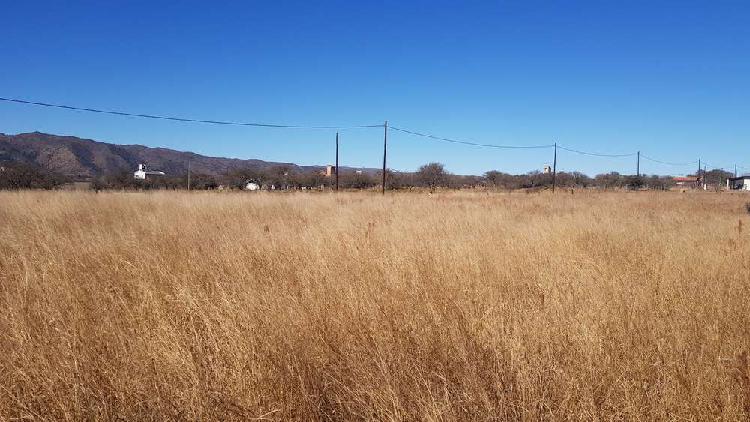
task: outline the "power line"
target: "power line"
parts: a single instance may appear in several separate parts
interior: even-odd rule
[[[386,126],[383,124],[340,126],[292,125],[251,122],[226,121],[218,120],[198,119],[116,111],[41,102],[30,101],[21,99],[0,97],[0,101],[12,103],[93,113],[115,115],[119,116],[193,123],[271,128],[304,129],[334,129],[341,130],[363,128],[380,128]],[[506,149],[544,149],[555,148],[555,144],[527,145],[504,145],[476,142],[443,137],[392,126],[388,128],[404,133],[432,140],[483,148]],[[570,152],[582,155],[599,157],[616,158],[634,157],[639,153],[612,154],[584,151],[567,147],[557,144],[557,148]],[[695,165],[696,161],[680,163],[663,161],[640,154],[642,158],[655,163],[673,166],[688,166]],[[738,169],[748,170],[738,165]]]
[[[732,168],[732,166],[727,167],[717,166],[716,165],[705,162],[704,163],[705,165],[709,167],[713,167],[713,169],[717,169],[729,172],[728,168]],[[742,168],[741,166],[737,166],[737,168]]]
[[[557,147],[564,150],[582,155],[602,157],[617,158],[637,156],[637,153],[617,154],[609,154],[597,153],[582,151],[558,145]]]
[[[697,161],[685,162],[680,163],[672,162],[668,162],[655,159],[641,154],[641,158],[643,158],[649,161],[660,164],[674,166],[690,166],[694,165],[698,162]]]
[[[341,126],[317,126],[295,125],[269,124],[265,123],[249,122],[223,121],[214,120],[194,119],[179,117],[166,116],[125,112],[90,108],[30,101],[19,99],[0,97],[0,101],[53,108],[104,114],[151,119],[166,120],[181,122],[200,123],[219,125],[248,126],[254,127],[275,128],[314,129],[340,129],[363,128],[376,128],[383,127],[383,124],[369,125]]]
[[[413,135],[427,138],[439,141],[454,143],[479,147],[485,147],[503,149],[539,149],[554,148],[556,144],[532,145],[507,145],[487,144],[441,137],[433,135],[391,126],[388,127],[391,129]],[[613,157],[617,158],[622,157],[629,157],[634,156],[638,153],[620,154],[606,154],[587,152],[565,147],[558,144],[556,147],[570,152],[586,155],[604,157]]]
[[[474,142],[441,137],[429,134],[409,130],[393,126],[389,126],[390,129],[405,133],[438,141],[460,144],[478,147],[494,148],[499,149],[536,149],[553,148],[555,144],[537,145],[508,145],[486,144]]]
[[[690,166],[697,165],[698,161],[685,162],[681,163],[669,162],[658,160],[645,156],[641,153],[641,157],[653,162],[666,165],[675,166]],[[732,170],[733,166],[723,167],[719,166],[703,161],[701,163],[705,166],[731,173],[734,171]],[[744,167],[737,165],[735,169],[744,169]]]

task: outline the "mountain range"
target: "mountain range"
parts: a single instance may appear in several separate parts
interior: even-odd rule
[[[304,172],[319,171],[323,166],[302,166],[291,163],[270,162],[257,159],[238,159],[207,156],[164,148],[153,148],[140,145],[120,145],[69,136],[60,136],[37,132],[12,135],[0,134],[0,162],[20,162],[33,165],[79,180],[86,180],[105,175],[135,170],[138,164],[144,163],[151,169],[163,171],[168,175],[181,175],[186,174],[189,162],[191,171],[196,174],[219,175],[235,170],[250,168],[260,170],[282,165],[288,167],[293,171]],[[363,169],[370,174],[377,169]]]

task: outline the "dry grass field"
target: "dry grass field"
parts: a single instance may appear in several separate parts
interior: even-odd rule
[[[750,195],[705,193],[488,193],[398,194],[292,194],[0,192],[0,419],[69,420],[536,420],[540,419],[739,420],[750,418],[750,214],[744,209]]]

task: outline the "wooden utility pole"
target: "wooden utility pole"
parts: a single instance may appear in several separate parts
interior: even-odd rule
[[[637,171],[636,176],[639,177],[640,177],[640,151],[638,151],[637,154]]]
[[[188,161],[187,178],[187,189],[189,192],[191,188],[190,169],[190,161]]]
[[[339,134],[337,131],[336,136],[336,143],[335,164],[335,188],[337,192],[339,189]]]
[[[387,139],[388,123],[389,122],[385,121],[384,126],[384,150],[383,154],[382,177],[382,194],[385,195],[386,183],[386,170],[387,148]]]
[[[557,144],[555,141],[554,148],[553,169],[552,192],[554,193],[555,192],[556,182],[556,171],[557,151]]]

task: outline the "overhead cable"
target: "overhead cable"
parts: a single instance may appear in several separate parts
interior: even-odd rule
[[[637,155],[637,153],[619,154],[612,154],[596,153],[583,151],[570,148],[559,145],[556,146],[563,150],[583,155],[602,157],[618,158],[625,157],[631,157]]]
[[[221,121],[216,120],[196,119],[148,114],[132,113],[83,107],[78,107],[66,105],[41,102],[30,101],[19,99],[0,97],[0,101],[54,108],[113,115],[151,119],[168,120],[172,121],[221,125],[246,126],[272,128],[287,128],[310,129],[337,129],[360,128],[372,128],[383,127],[384,124],[345,126],[315,126],[274,124],[251,122]]]
[[[139,118],[219,125],[243,126],[269,128],[310,129],[334,129],[339,130],[363,128],[383,128],[385,124],[358,125],[348,126],[320,125],[300,125],[278,124],[221,120],[197,119],[140,113],[133,113],[111,110],[105,110],[99,109],[25,100],[21,99],[0,97],[0,101],[28,105],[77,111]],[[557,144],[523,145],[506,145],[469,141],[443,137],[393,126],[388,126],[389,129],[432,140],[483,148],[506,149],[547,149],[556,147],[562,150],[582,155],[613,158],[635,157],[638,153],[612,154],[584,151]],[[697,161],[680,163],[663,161],[641,154],[640,157],[655,163],[673,166],[685,166],[696,165]],[[747,169],[738,165],[738,169],[748,170]]]
[[[685,162],[680,163],[674,162],[668,162],[655,159],[647,156],[643,154],[640,154],[641,158],[660,164],[668,165],[673,166],[682,166],[697,165],[697,161]]]
[[[555,144],[535,145],[504,145],[480,143],[469,141],[440,137],[433,135],[409,130],[389,125],[388,128],[401,132],[417,136],[439,141],[460,144],[478,147],[494,148],[499,149],[534,149],[553,148]]]

